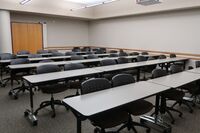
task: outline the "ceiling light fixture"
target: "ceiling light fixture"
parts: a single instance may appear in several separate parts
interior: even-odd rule
[[[22,5],[24,5],[31,1],[32,0],[23,0],[19,3]]]
[[[70,9],[70,11],[73,11],[87,8],[94,7],[100,5],[107,4],[113,2],[118,1],[120,0],[105,0],[105,1],[97,3],[91,4],[78,8],[74,9]]]

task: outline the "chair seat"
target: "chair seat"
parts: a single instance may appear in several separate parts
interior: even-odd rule
[[[147,101],[143,100],[138,100],[136,101],[131,103],[126,106],[128,107],[126,107],[128,112],[133,115],[137,116],[142,115],[152,110],[153,108],[153,104]]]
[[[174,100],[179,101],[177,100],[182,100],[183,96],[184,98],[185,93],[183,91],[175,90],[171,90],[163,93],[164,95],[163,96],[167,98],[169,100]]]
[[[123,123],[127,122],[129,117],[127,112],[118,110],[113,110],[115,111],[111,111],[99,114],[99,115],[94,116],[90,119],[93,125],[96,126],[106,129],[107,128],[111,128],[119,125]]]
[[[67,89],[67,85],[62,83],[58,83],[60,84],[53,84],[43,85],[39,86],[39,89],[41,89],[43,93],[51,94],[54,93],[58,93],[63,91]]]

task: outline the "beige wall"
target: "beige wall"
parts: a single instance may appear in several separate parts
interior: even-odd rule
[[[131,48],[153,50],[176,52],[192,53],[199,54],[200,52],[200,10],[186,10],[188,11],[175,12],[171,12],[165,13],[144,15],[132,17],[127,17],[94,21],[90,22],[89,26],[89,30],[90,44],[101,46],[110,47]]]
[[[42,22],[42,23],[46,22],[46,26],[47,30],[46,35],[47,33],[47,46],[68,46],[81,45],[88,45],[88,23],[89,22],[80,20],[64,18],[48,17],[33,15],[11,14],[11,21],[20,22],[37,22],[35,23]]]

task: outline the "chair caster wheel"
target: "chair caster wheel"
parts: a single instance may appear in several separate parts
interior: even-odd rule
[[[38,112],[36,111],[35,110],[34,115],[37,116]]]
[[[193,110],[188,111],[191,113],[193,113]]]
[[[94,133],[100,133],[101,132],[99,128],[95,128],[94,131]]]
[[[176,121],[172,121],[171,124],[174,124],[175,122]]]
[[[18,96],[14,95],[14,99],[17,100],[18,98]]]
[[[182,114],[179,114],[179,117],[182,117]]]
[[[10,90],[8,94],[10,97],[12,94],[12,92]]]
[[[37,126],[38,124],[37,120],[36,122],[35,120],[32,124],[33,126]]]
[[[24,117],[27,117],[29,114],[26,110],[24,113]]]

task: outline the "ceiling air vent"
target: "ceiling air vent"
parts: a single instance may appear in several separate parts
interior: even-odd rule
[[[160,0],[136,0],[136,3],[142,5],[146,6],[151,5],[157,4],[161,3]]]

